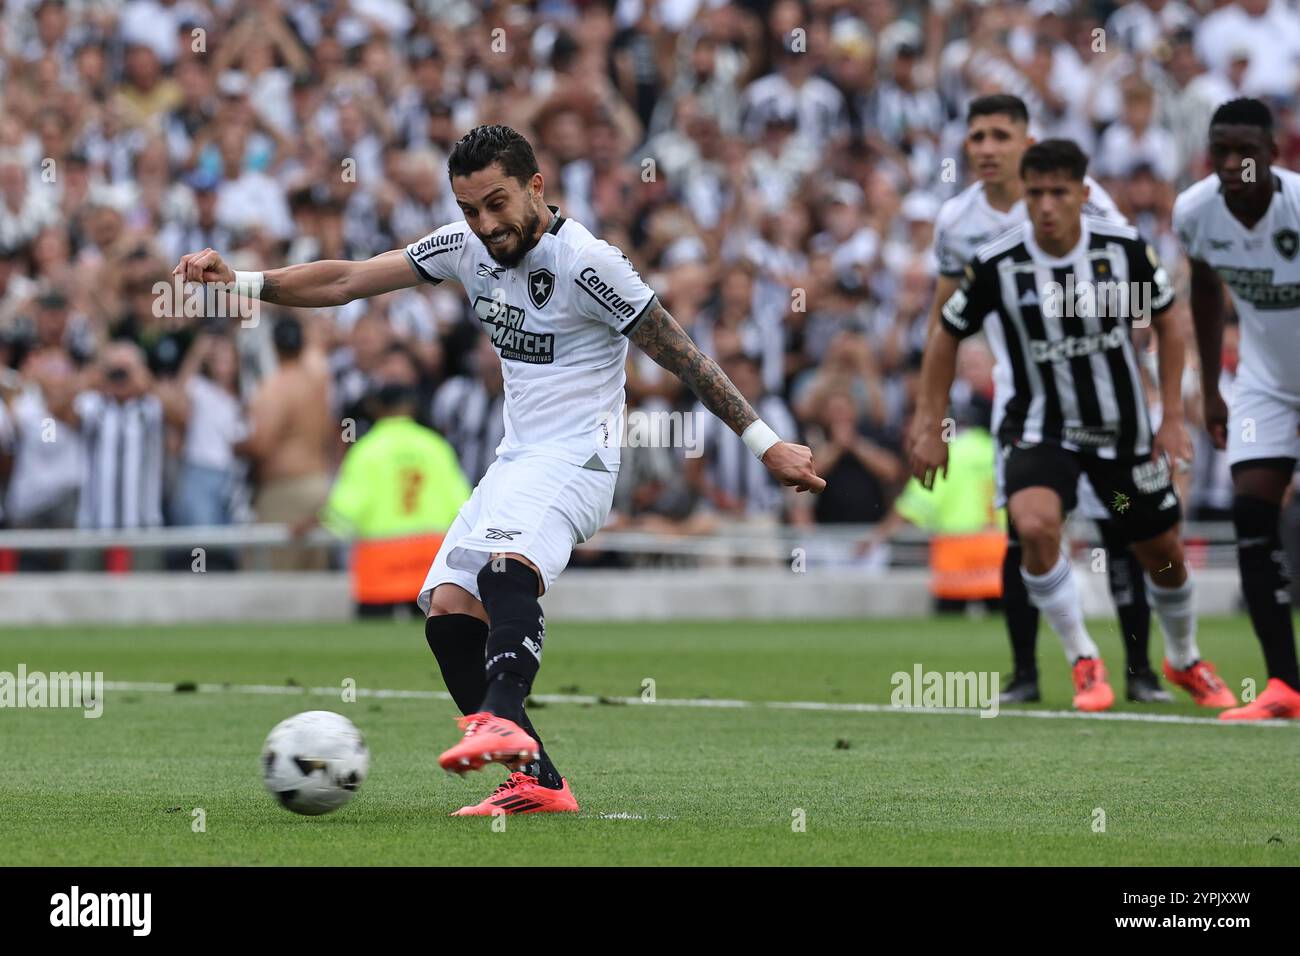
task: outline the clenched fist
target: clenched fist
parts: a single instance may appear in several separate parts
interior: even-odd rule
[[[185,282],[216,282],[233,283],[235,279],[234,271],[225,263],[218,252],[209,247],[201,251],[183,255],[173,271],[173,275],[180,275]]]

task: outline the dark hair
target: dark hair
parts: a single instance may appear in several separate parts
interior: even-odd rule
[[[1215,110],[1210,125],[1244,125],[1257,127],[1268,133],[1273,131],[1273,118],[1269,107],[1260,100],[1252,98],[1237,98],[1224,103]]]
[[[471,130],[455,143],[448,158],[449,178],[468,176],[495,163],[499,164],[505,174],[524,184],[539,170],[532,146],[525,137],[510,127],[499,125],[482,125]]]
[[[282,358],[293,358],[299,355],[302,349],[304,340],[302,324],[296,317],[286,316],[277,320],[272,331],[272,337],[275,350],[278,356]]]
[[[1029,117],[1027,106],[1021,98],[1010,94],[1001,93],[976,97],[968,106],[967,123],[980,116],[997,115],[1006,115],[1016,122],[1028,123]]]
[[[1040,173],[1064,171],[1073,179],[1081,182],[1085,177],[1089,161],[1087,156],[1073,140],[1063,139],[1048,139],[1036,143],[1027,148],[1022,157],[1020,171],[1022,178],[1028,170]]]

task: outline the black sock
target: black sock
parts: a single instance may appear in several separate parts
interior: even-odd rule
[[[521,710],[521,719],[517,721],[522,728],[539,743],[539,758],[522,768],[523,772],[538,779],[541,786],[557,790],[563,788],[563,778],[551,760],[543,744],[540,736],[533,725],[526,711]]]
[[[530,689],[528,683],[518,675],[506,671],[495,675],[487,684],[487,688],[480,709],[500,717],[504,717],[522,725],[525,701]]]
[[[515,559],[497,559],[485,565],[478,574],[480,597],[488,614],[490,625],[487,641],[485,670],[487,683],[487,693],[483,703],[483,710],[518,722],[526,699],[539,668],[545,633],[544,619],[537,595],[538,581],[535,571]]]
[[[1237,539],[1238,562],[1243,593],[1253,628],[1261,644],[1269,676],[1280,679],[1296,690],[1300,690],[1300,675],[1298,666],[1290,599],[1290,575],[1279,533],[1280,507],[1261,499],[1238,496],[1233,501],[1233,518]]]
[[[1039,622],[1039,609],[1031,603],[1021,572],[1021,547],[1014,526],[1008,525],[1008,545],[1002,568],[1003,590],[1003,609],[1013,654],[1013,664],[1017,676],[1037,679],[1036,654],[1036,641]]]
[[[1126,658],[1127,674],[1132,675],[1150,671],[1149,648],[1151,613],[1147,599],[1145,577],[1140,564],[1132,553],[1127,539],[1110,520],[1098,520],[1097,524],[1107,556],[1108,583],[1117,611]]]
[[[476,617],[462,614],[443,614],[427,617],[425,626],[426,639],[438,662],[444,681],[458,708],[466,715],[478,711],[486,691],[487,682],[484,672],[485,651],[488,637],[488,625]]]

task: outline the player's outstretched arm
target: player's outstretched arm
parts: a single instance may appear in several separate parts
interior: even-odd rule
[[[1224,318],[1224,298],[1222,282],[1212,267],[1202,260],[1191,258],[1190,304],[1200,363],[1205,427],[1215,446],[1220,449],[1226,448],[1228,411],[1219,389]]]
[[[351,301],[417,285],[420,280],[403,249],[392,250],[363,261],[324,260],[290,266],[265,272],[236,272],[227,265],[217,251],[210,248],[184,255],[172,273],[187,282],[216,282],[236,284],[243,294],[280,305],[298,307],[327,307],[341,305]]]
[[[741,393],[713,360],[702,352],[666,309],[656,299],[630,336],[655,362],[681,379],[693,392],[705,407],[743,438],[772,474],[785,485],[804,491],[821,492],[826,482],[813,469],[811,450],[805,446],[782,441],[760,419]]]

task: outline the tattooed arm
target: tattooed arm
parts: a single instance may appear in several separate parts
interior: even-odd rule
[[[712,358],[703,353],[656,298],[644,317],[631,332],[630,338],[658,364],[678,377],[689,387],[705,407],[739,435],[759,420],[753,408]],[[779,441],[764,453],[762,462],[778,480],[801,491],[821,492],[826,482],[815,474],[812,464],[811,451],[805,446]]]
[[[363,261],[325,260],[294,265],[262,273],[262,284],[258,299],[287,306],[308,307],[325,307],[341,305],[354,300],[417,285],[421,280],[402,249],[395,249]],[[234,283],[235,274],[218,253],[210,248],[183,256],[172,274],[182,276],[184,281]]]

